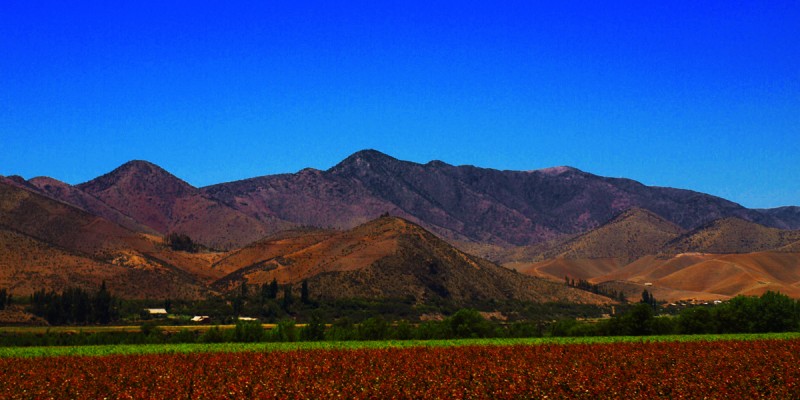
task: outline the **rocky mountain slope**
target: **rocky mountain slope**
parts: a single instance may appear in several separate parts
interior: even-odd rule
[[[719,218],[733,216],[770,226],[800,228],[794,218],[780,219],[788,213],[750,210],[724,199],[686,190],[645,186],[633,180],[601,177],[567,167],[561,167],[535,171],[503,171],[467,166],[454,166],[438,161],[421,164],[399,160],[373,150],[365,150],[352,155],[327,171],[304,170],[294,174],[274,175],[209,186],[202,189],[204,193],[252,217],[271,216],[300,224],[324,227],[349,228],[386,212],[409,219],[446,238],[507,246],[529,245],[590,231],[632,207],[645,209],[685,229],[693,229]]]

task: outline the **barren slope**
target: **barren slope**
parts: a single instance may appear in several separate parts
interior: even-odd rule
[[[606,275],[594,278],[594,282],[617,281],[626,281],[640,284],[651,283],[653,288],[670,289],[684,291],[703,292],[727,296],[744,295],[758,295],[768,290],[778,291],[793,297],[800,297],[800,253],[768,252],[743,254],[712,254],[689,253],[667,258],[650,256],[641,258],[619,270]]]
[[[8,289],[14,296],[27,296],[40,289],[59,291],[72,287],[80,287],[90,291],[97,290],[104,280],[113,295],[128,298],[203,298],[210,292],[192,276],[132,251],[128,252],[129,259],[122,259],[121,254],[113,260],[106,262],[51,245],[18,232],[0,228],[0,287]]]
[[[477,301],[517,299],[537,301],[570,301],[588,303],[601,303],[609,300],[588,293],[567,288],[563,285],[523,275],[461,252],[420,227],[403,219],[387,217],[364,224],[293,252],[239,270],[216,283],[219,289],[233,289],[243,282],[254,284],[268,283],[274,278],[281,283],[298,283],[303,280],[308,280],[311,291],[321,298],[357,297],[376,298],[386,297],[401,298],[412,296],[419,302],[439,298],[447,299],[459,303],[468,303]]]

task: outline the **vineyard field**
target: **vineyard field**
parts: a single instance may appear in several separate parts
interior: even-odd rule
[[[614,343],[553,343],[497,345],[466,343],[460,346],[422,346],[344,349],[340,348],[279,351],[201,352],[158,354],[0,358],[0,398],[314,398],[583,398],[651,399],[656,398],[724,398],[729,399],[770,398],[783,399],[800,397],[800,338],[784,339],[663,341],[622,341]]]

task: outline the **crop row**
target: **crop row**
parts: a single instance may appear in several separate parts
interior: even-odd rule
[[[649,336],[644,337],[630,336],[568,337],[522,338],[493,338],[438,340],[403,340],[279,342],[239,343],[201,343],[135,344],[67,346],[0,347],[0,358],[17,357],[95,356],[160,354],[166,353],[255,352],[309,350],[355,349],[371,348],[443,347],[476,345],[506,346],[515,345],[576,344],[604,344],[626,342],[642,343],[648,342],[697,341],[735,340],[781,340],[800,339],[800,333],[794,332],[785,333],[739,334],[671,335]]]
[[[363,398],[700,398],[800,398],[800,340],[757,340],[753,341],[712,341],[593,344],[384,348],[380,349],[279,351],[266,352],[121,355],[92,357],[2,358],[0,364],[0,398]]]

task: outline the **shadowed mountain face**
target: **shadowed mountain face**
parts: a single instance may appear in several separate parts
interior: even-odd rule
[[[796,206],[789,206],[785,207],[781,207],[770,209],[760,209],[759,211],[765,214],[776,218],[779,223],[777,223],[772,227],[783,229],[800,229],[800,207]]]
[[[398,160],[376,151],[366,150],[354,154],[327,171],[305,170],[292,174],[268,176],[210,186],[203,189],[206,194],[251,216],[274,216],[300,224],[326,227],[349,228],[386,212],[410,219],[446,238],[503,245],[528,245],[588,231],[599,226],[625,210],[636,207],[650,211],[685,229],[693,229],[718,218],[733,216],[771,226],[800,226],[794,219],[782,220],[783,214],[750,210],[718,197],[685,190],[645,186],[632,180],[601,177],[567,167],[560,167],[534,171],[501,171],[470,166],[454,166],[438,161],[420,164]]]

